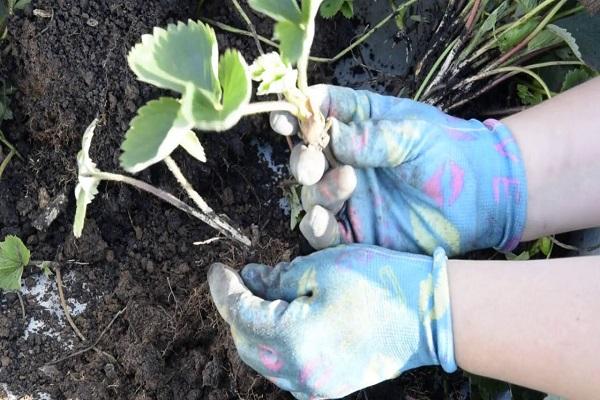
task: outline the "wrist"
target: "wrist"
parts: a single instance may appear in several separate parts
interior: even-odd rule
[[[437,248],[433,255],[432,279],[433,287],[433,312],[431,316],[431,325],[433,336],[436,338],[434,343],[439,364],[445,371],[450,373],[456,371],[457,367],[455,359],[452,318],[448,272],[448,259],[446,254],[442,248]]]
[[[499,220],[503,220],[505,224],[499,224],[497,242],[492,246],[502,251],[512,251],[522,239],[527,217],[527,180],[524,162],[519,145],[510,129],[500,121],[489,119],[482,123],[492,134],[493,155],[490,156],[489,163],[493,168],[488,174],[488,187],[491,191],[484,190],[485,195],[490,196],[497,209],[496,215]],[[486,223],[493,224],[497,222],[493,218]]]

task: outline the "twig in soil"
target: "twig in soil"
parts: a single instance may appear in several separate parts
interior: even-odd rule
[[[178,302],[171,285],[169,277],[167,277],[167,281],[169,289],[170,289],[170,293],[167,300],[169,301],[171,297],[172,296],[175,303],[175,309],[177,312],[178,308]]]
[[[75,324],[72,318],[68,309],[63,291],[63,287],[61,274],[60,267],[57,263],[52,262],[54,271],[56,275],[56,280],[57,286],[59,293],[60,302],[64,313],[71,327],[80,340],[84,342],[87,341],[86,337],[84,336]],[[112,362],[116,364],[117,360],[110,354],[100,349],[93,345],[92,349],[98,353],[103,355],[109,359]]]
[[[87,340],[78,328],[72,319],[65,298],[63,290],[62,278],[61,274],[61,270],[59,266],[54,267],[55,278],[59,294],[60,303],[66,318],[69,324],[75,333],[81,340],[85,342]]]
[[[212,243],[222,239],[221,237],[215,237],[202,241],[194,242],[193,245],[199,246],[211,244]]]
[[[115,315],[109,323],[94,342],[90,345],[69,355],[47,363],[46,365],[54,365],[62,362],[68,359],[78,356],[96,348],[96,346],[111,327],[118,317],[122,315],[127,309],[128,305],[125,306],[125,307],[115,314]]]
[[[51,9],[51,12],[49,16],[50,20],[44,29],[41,31],[35,36],[36,38],[44,34],[50,27],[54,19],[54,9]],[[47,14],[45,15],[36,15],[36,10],[34,10],[33,9],[34,15],[35,15],[39,17],[46,18],[48,18]],[[45,10],[37,10],[38,11],[43,11]],[[47,11],[44,12],[48,13],[47,12]]]
[[[26,316],[24,303],[21,295],[20,292],[16,292],[20,303],[21,311],[22,315],[22,319],[25,320]]]
[[[10,150],[14,151],[16,156],[22,161],[26,161],[25,160],[23,157],[13,145],[8,141],[4,135],[4,134],[0,129],[0,143],[4,144]]]
[[[10,151],[4,160],[0,164],[0,180],[8,164],[11,160],[15,154],[15,151],[11,149]]]

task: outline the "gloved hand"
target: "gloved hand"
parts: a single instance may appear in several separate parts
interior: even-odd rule
[[[230,326],[235,344],[242,360],[272,382],[300,399],[317,398],[338,398],[360,389],[397,376],[409,369],[427,365],[441,365],[448,372],[456,371],[445,254],[440,247],[433,257],[407,254],[368,245],[342,245],[296,259],[290,263],[280,263],[275,268],[249,263],[239,274],[222,264],[212,264],[208,276],[211,294],[219,312]]]
[[[320,85],[311,88],[311,97],[326,116],[332,118],[331,140],[330,145],[334,155],[345,166],[329,170],[318,184],[302,188],[302,202],[307,214],[300,224],[301,231],[313,247],[319,249],[342,243],[367,243],[407,252],[431,254],[437,246],[443,247],[450,256],[477,249],[495,247],[504,251],[512,250],[520,240],[526,220],[527,191],[524,167],[518,146],[507,127],[495,120],[479,121],[454,118],[429,105],[409,100],[340,87]],[[290,115],[272,114],[271,123],[274,130],[287,135],[297,133],[297,125]],[[291,171],[314,167],[293,156]]]

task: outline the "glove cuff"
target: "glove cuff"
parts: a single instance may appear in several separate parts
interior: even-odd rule
[[[437,248],[433,255],[432,282],[433,280],[433,311],[431,314],[431,325],[434,349],[440,366],[448,373],[457,371],[457,365],[455,360],[452,321],[447,268],[447,257],[445,251],[441,248]]]
[[[507,126],[499,121],[493,119],[489,119],[482,122],[494,135],[496,139],[495,149],[505,164],[503,175],[492,177],[492,192],[495,203],[503,209],[505,225],[499,243],[495,245],[496,249],[502,252],[512,251],[519,243],[525,228],[527,208],[527,183],[524,163],[519,146]]]

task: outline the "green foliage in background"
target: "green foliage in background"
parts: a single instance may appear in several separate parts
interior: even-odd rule
[[[24,268],[29,264],[30,258],[30,252],[20,239],[15,236],[9,235],[0,244],[0,289],[7,291],[18,291],[21,286],[21,278]]]

